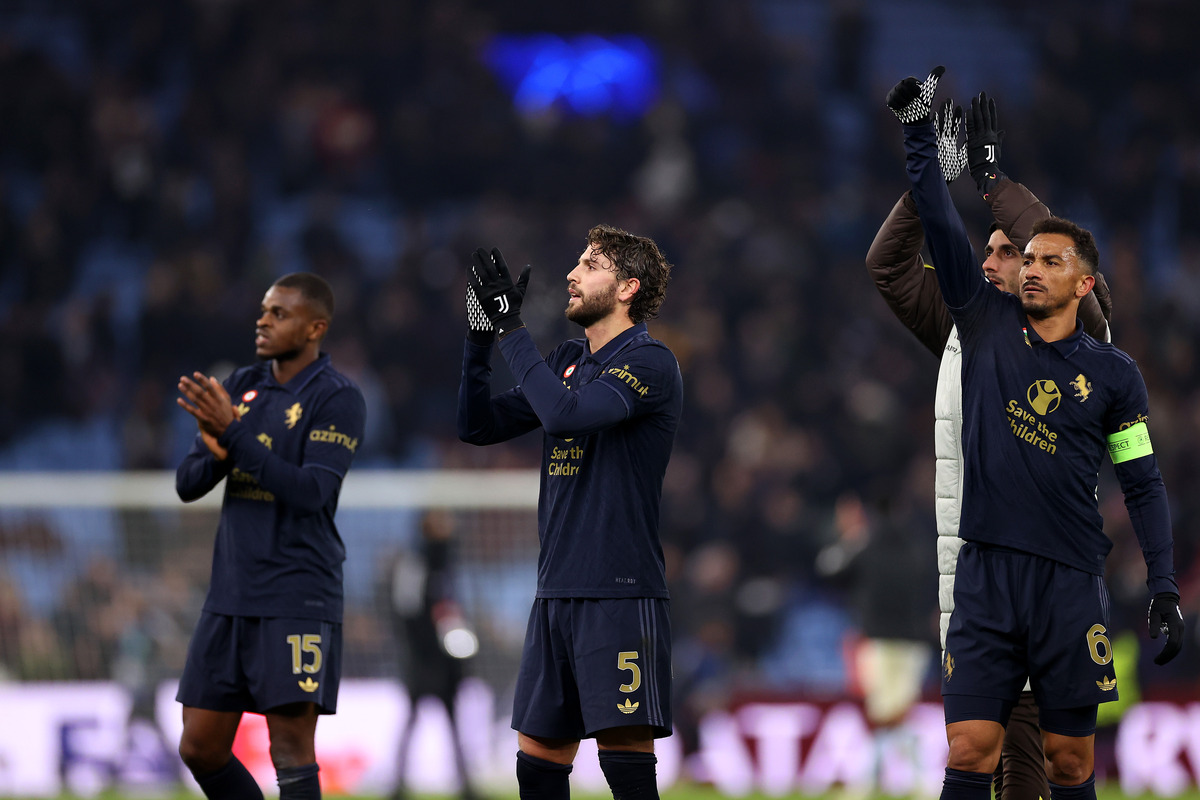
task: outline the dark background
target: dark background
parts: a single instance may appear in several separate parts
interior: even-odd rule
[[[845,681],[839,638],[856,627],[849,591],[814,574],[815,554],[845,531],[847,508],[858,508],[869,526],[889,508],[933,562],[931,407],[938,363],[891,315],[869,281],[862,260],[877,227],[906,186],[899,126],[882,99],[897,79],[947,65],[939,99],[990,92],[1007,131],[1001,166],[1059,213],[1095,230],[1114,303],[1113,342],[1137,359],[1151,393],[1151,432],[1173,505],[1178,573],[1186,616],[1197,619],[1200,408],[1196,347],[1200,306],[1200,72],[1192,50],[1200,14],[1197,3],[1135,0],[1045,3],[685,0],[568,4],[546,1],[80,0],[2,4],[0,19],[0,469],[174,470],[195,429],[173,402],[178,375],[252,361],[253,324],[264,289],[283,272],[315,270],[333,282],[339,308],[327,349],[368,395],[370,427],[355,468],[536,467],[538,439],[478,450],[457,442],[452,419],[465,326],[463,266],[474,247],[501,246],[511,263],[534,265],[526,320],[544,351],[575,332],[562,318],[566,278],[592,225],[603,221],[655,238],[676,267],[665,306],[650,330],[680,357],[688,397],[666,486],[664,540],[672,566],[681,685],[702,690],[782,685],[837,692]],[[484,56],[498,36],[538,32],[640,36],[656,55],[657,99],[643,115],[573,114],[564,103],[522,114]],[[16,677],[108,677],[111,663],[40,655],[19,632],[40,619],[60,621],[73,601],[95,605],[104,578],[70,575],[75,593],[42,607],[21,596],[22,566],[53,534],[5,516],[0,544],[4,665]],[[1145,640],[1144,566],[1116,485],[1105,467],[1099,497],[1115,547],[1109,574],[1119,626]],[[1195,637],[1169,668],[1142,671],[1146,693],[1176,691],[1200,664]],[[953,191],[980,245],[989,218],[967,177]],[[936,639],[932,582],[915,613]]]

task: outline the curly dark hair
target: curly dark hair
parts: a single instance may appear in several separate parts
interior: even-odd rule
[[[616,227],[602,224],[594,227],[588,232],[587,243],[598,253],[605,255],[613,264],[619,278],[636,278],[640,285],[629,306],[629,315],[634,324],[655,318],[664,299],[672,267],[653,240],[632,234]]]
[[[1036,222],[1031,228],[1031,237],[1041,234],[1058,234],[1065,235],[1073,241],[1080,261],[1086,274],[1096,275],[1099,265],[1099,253],[1093,234],[1075,223],[1066,219],[1054,216]]]

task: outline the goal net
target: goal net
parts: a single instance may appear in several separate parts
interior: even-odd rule
[[[0,732],[0,796],[53,797],[68,793],[89,797],[105,790],[160,794],[179,780],[197,792],[175,752],[182,727],[174,690],[208,586],[223,487],[188,505],[177,500],[173,473],[10,473],[0,474],[0,697],[15,723]],[[419,564],[424,530],[435,527],[451,541],[453,590],[471,639],[473,657],[440,663],[464,667],[453,713],[474,781],[493,792],[512,793],[516,733],[509,728],[512,691],[536,582],[538,473],[534,470],[391,471],[351,471],[340,496],[337,524],[346,546],[342,679],[336,715],[322,719],[317,736],[322,785],[329,794],[386,795],[396,787],[402,768],[414,792],[452,794],[461,790],[447,708],[423,691],[413,703],[405,690],[416,686],[405,670],[421,670],[424,650],[407,646],[398,608],[418,602],[413,563]],[[239,729],[233,750],[269,796],[276,792],[264,718],[247,714]],[[593,755],[572,777],[586,791],[604,789],[604,778]],[[680,763],[671,746],[661,748],[659,774],[672,781]],[[398,745],[405,729],[412,730],[411,746],[401,764]]]
[[[16,681],[114,680],[135,689],[177,677],[207,588],[223,487],[188,505],[175,495],[173,472],[151,473],[5,473],[0,481],[0,678]],[[421,531],[432,515],[452,540],[454,592],[478,643],[478,656],[465,662],[468,674],[482,679],[502,694],[514,675],[535,583],[538,542],[536,528],[537,475],[535,471],[364,471],[350,472],[341,495],[336,521],[346,546],[343,676],[347,678],[399,677],[400,636],[395,613],[407,589],[402,585],[420,551]]]

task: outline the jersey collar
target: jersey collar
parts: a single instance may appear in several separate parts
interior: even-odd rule
[[[275,377],[268,361],[266,365],[267,384],[286,389],[295,393],[303,391],[313,379],[330,365],[331,361],[329,354],[321,353],[316,360],[307,366],[285,384],[279,384]]]
[[[1066,338],[1048,343],[1039,336],[1031,323],[1027,321],[1027,333],[1032,346],[1037,344],[1053,346],[1064,358],[1073,355],[1080,345],[1084,333],[1083,322],[1077,318],[1074,332]]]
[[[587,357],[600,363],[604,363],[611,359],[631,341],[639,335],[648,332],[645,322],[639,322],[616,336],[595,353],[587,353]],[[588,340],[584,339],[586,351]]]

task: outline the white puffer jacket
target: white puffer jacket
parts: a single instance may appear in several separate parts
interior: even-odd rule
[[[935,422],[934,432],[935,470],[935,505],[937,540],[937,556],[939,575],[940,638],[942,649],[945,650],[947,629],[954,606],[953,592],[957,557],[963,541],[958,536],[962,491],[962,408],[961,375],[962,354],[957,329],[952,327],[941,359],[934,402]]]

